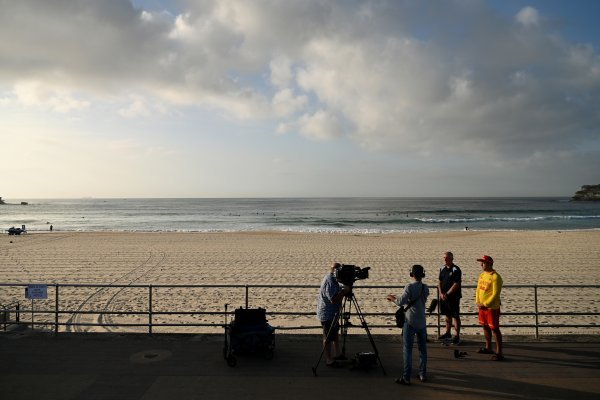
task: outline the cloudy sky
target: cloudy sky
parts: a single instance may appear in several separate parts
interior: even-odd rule
[[[599,0],[402,1],[252,0],[185,1],[127,0],[0,0],[0,196],[7,198],[148,197],[453,196],[569,196],[583,184],[600,184],[600,31],[595,20],[600,13]]]

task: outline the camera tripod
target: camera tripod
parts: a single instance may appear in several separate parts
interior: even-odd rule
[[[349,322],[353,305],[361,324],[361,325],[365,330],[377,361],[385,376],[386,374],[373,338],[358,302],[350,287],[350,292],[345,295],[342,302],[335,315],[334,321],[339,321],[340,333],[342,340],[341,356],[346,356],[346,341],[349,327],[353,325]],[[322,359],[326,349],[324,345],[317,362],[312,368],[313,375],[317,377],[317,369]],[[329,337],[332,330],[336,328],[334,322],[327,333],[326,337]]]

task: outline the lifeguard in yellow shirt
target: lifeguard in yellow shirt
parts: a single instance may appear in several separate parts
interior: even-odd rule
[[[478,353],[489,354],[493,354],[492,360],[501,362],[504,358],[502,351],[502,338],[499,321],[501,304],[500,295],[503,283],[501,276],[494,270],[492,257],[485,255],[478,259],[483,270],[479,277],[476,292],[476,301],[479,311],[479,322],[483,328],[485,340],[485,347],[479,348]],[[491,351],[491,345],[492,333],[496,343],[496,352]]]

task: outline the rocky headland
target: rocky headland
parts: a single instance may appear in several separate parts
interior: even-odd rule
[[[571,200],[576,201],[600,201],[600,184],[596,185],[583,185],[580,190],[575,193]]]

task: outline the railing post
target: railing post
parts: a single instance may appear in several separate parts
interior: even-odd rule
[[[436,296],[438,303],[437,308],[436,306],[437,313],[436,311],[437,317],[437,332],[438,338],[441,334],[441,330],[440,319],[441,314],[440,313],[441,308],[440,297],[439,289],[437,287],[436,290]]]
[[[249,305],[249,287],[246,283],[245,288],[245,308],[248,309]]]
[[[537,284],[534,284],[534,292],[535,312],[535,336],[536,340],[539,339],[539,329],[538,310],[538,297]]]
[[[55,336],[59,335],[58,334],[59,326],[59,285],[55,283]]]
[[[35,330],[34,325],[34,300],[32,297],[31,302],[31,330],[33,331]]]
[[[149,310],[148,314],[149,334],[150,335],[152,335],[153,319],[152,309],[153,299],[153,286],[149,284],[149,301],[148,310]]]

